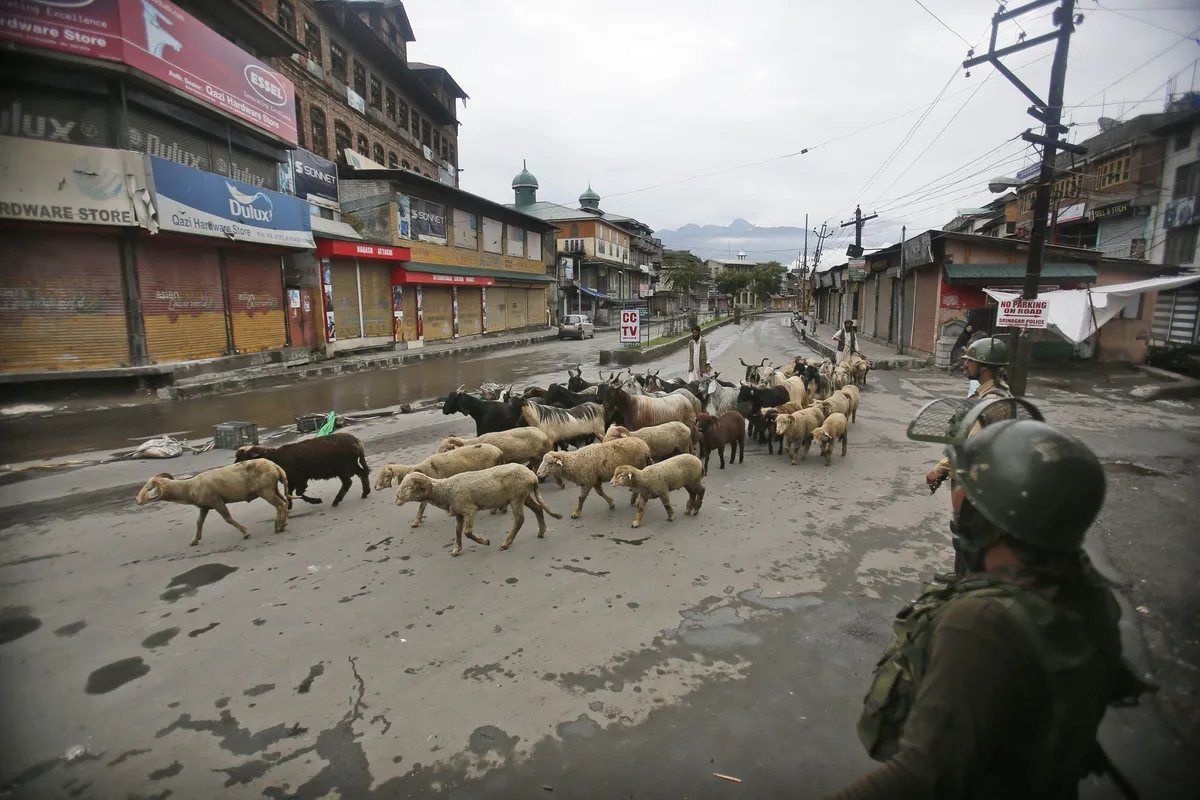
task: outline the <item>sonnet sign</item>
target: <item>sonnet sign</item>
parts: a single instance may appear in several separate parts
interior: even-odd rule
[[[1000,301],[999,305],[997,323],[997,327],[1046,328],[1048,319],[1048,303],[1043,300],[1027,300],[1019,297]]]
[[[166,0],[0,0],[0,40],[82,56],[122,62],[294,144],[297,140],[293,83]]]
[[[620,343],[625,344],[630,344],[639,343],[641,339],[640,326],[640,311],[635,309],[630,310],[624,309],[620,311]]]

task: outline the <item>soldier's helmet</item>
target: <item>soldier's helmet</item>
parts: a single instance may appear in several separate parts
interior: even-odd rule
[[[968,346],[965,355],[965,359],[989,366],[1007,366],[1010,361],[1010,353],[1008,344],[999,337],[981,338]]]

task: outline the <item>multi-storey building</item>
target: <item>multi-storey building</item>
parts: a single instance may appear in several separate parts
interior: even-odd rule
[[[556,225],[560,292],[558,314],[583,313],[601,323],[607,323],[611,308],[644,306],[649,292],[650,278],[656,262],[646,262],[661,251],[661,243],[651,238],[652,229],[634,219],[600,210],[601,197],[589,186],[580,196],[578,209],[537,199],[538,181],[527,169],[523,168],[512,181],[516,201],[508,207]],[[638,249],[634,250],[634,240],[641,238]]]
[[[1151,248],[1152,258],[1158,263],[1183,265],[1193,271],[1200,270],[1200,148],[1200,111],[1194,110],[1156,130],[1168,141],[1163,168],[1164,177],[1159,202],[1161,212],[1158,216]],[[1200,347],[1200,285],[1193,284],[1159,293],[1155,308],[1151,340],[1153,345],[1191,349]],[[1192,94],[1190,102],[1197,103],[1199,98]]]
[[[723,259],[717,258],[708,259],[705,263],[713,282],[712,292],[716,291],[715,284],[720,280],[721,276],[729,272],[741,273],[748,276],[760,262],[749,259],[744,251],[739,251],[736,257]],[[755,295],[753,289],[747,286],[730,299],[734,306],[751,306],[755,304]]]

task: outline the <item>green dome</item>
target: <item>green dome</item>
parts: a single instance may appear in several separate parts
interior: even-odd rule
[[[523,159],[523,169],[513,178],[512,185],[512,189],[525,188],[539,188],[538,182],[535,176],[528,171],[525,161]]]
[[[589,182],[588,188],[578,197],[581,204],[588,200],[595,201],[599,201],[601,198],[591,187]]]

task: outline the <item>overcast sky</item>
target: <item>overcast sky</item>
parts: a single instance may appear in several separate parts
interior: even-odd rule
[[[953,32],[942,26],[914,0],[617,0],[587,3],[568,0],[410,0],[405,5],[416,34],[409,58],[446,66],[471,98],[460,112],[462,187],[495,200],[512,202],[510,182],[525,158],[540,183],[539,199],[573,204],[590,180],[606,211],[633,216],[660,230],[689,223],[725,225],[739,216],[759,226],[803,225],[806,211],[812,226],[849,219],[856,201],[880,219],[867,224],[865,245],[883,245],[898,239],[900,225],[939,227],[959,209],[988,202],[987,177],[1013,173],[1035,157],[1026,145],[1006,140],[1036,123],[1024,113],[1029,101],[990,66],[976,67],[967,78],[958,68],[968,47],[954,32],[985,47],[996,0],[922,0]],[[1200,87],[1196,69],[1200,46],[1200,2],[1193,0],[1078,0],[1085,18],[1071,41],[1065,103],[1074,141],[1096,134],[1096,118],[1161,111],[1171,75],[1177,92]],[[1052,43],[1011,56],[1005,61],[1043,97],[1047,87]],[[1049,13],[1056,3],[1020,19],[1030,38],[1051,30]],[[945,94],[881,175],[873,177],[948,82]],[[683,179],[793,153],[811,147],[807,154],[679,183]],[[1009,23],[1001,29],[1000,46],[1015,43],[1019,30]],[[855,130],[913,112],[854,135]]]

